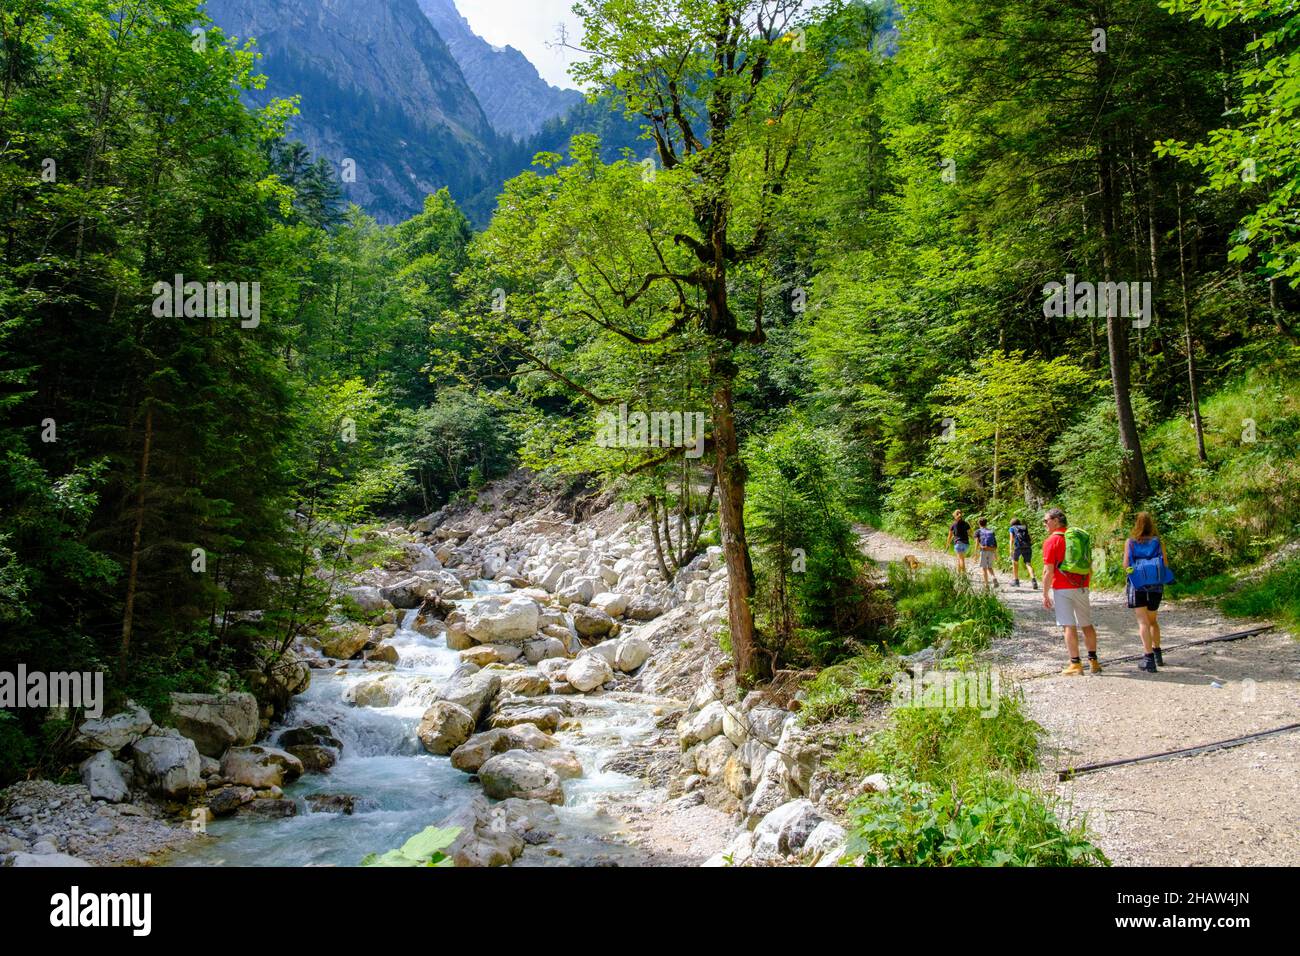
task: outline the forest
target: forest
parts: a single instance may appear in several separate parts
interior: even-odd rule
[[[298,103],[264,99],[255,44],[229,40],[194,0],[5,0],[0,9],[0,670],[104,671],[111,701],[163,708],[170,694],[250,687],[301,639],[338,620],[342,574],[367,558],[374,530],[468,502],[521,467],[558,496],[607,495],[638,510],[665,582],[695,568],[708,547],[719,548],[727,582],[720,647],[740,688],[764,688],[781,674],[860,664],[905,609],[906,582],[882,583],[857,545],[863,526],[940,547],[956,508],[999,528],[1059,506],[1095,540],[1097,585],[1123,584],[1122,543],[1137,511],[1153,513],[1179,577],[1173,594],[1218,600],[1226,612],[1300,623],[1300,494],[1300,6],[1289,0],[914,0],[893,4],[783,0],[579,0],[574,79],[589,97],[577,120],[550,123],[529,170],[502,183],[488,225],[476,230],[448,188],[429,196],[418,216],[386,226],[346,199],[346,171],[286,135]],[[0,710],[0,783],[61,768],[72,728],[68,714]],[[642,440],[607,440],[610,415],[661,424]]]

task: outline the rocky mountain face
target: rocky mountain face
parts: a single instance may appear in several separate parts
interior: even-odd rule
[[[502,135],[522,140],[539,132],[547,120],[563,116],[584,99],[580,93],[551,86],[539,74],[531,62],[514,47],[496,48],[473,32],[469,24],[459,12],[453,0],[418,0],[419,5],[449,49],[495,130]]]
[[[314,154],[328,159],[340,172],[345,198],[359,204],[381,221],[399,221],[421,210],[424,197],[446,185],[465,209],[489,206],[501,182],[497,157],[502,143],[448,47],[414,0],[208,0],[207,13],[229,36],[255,37],[262,56],[258,69],[268,77],[267,88],[250,97],[259,103],[275,97],[301,96],[300,115],[293,120],[290,137],[302,140]],[[355,161],[355,182],[342,175],[347,159]]]
[[[537,151],[567,152],[569,140],[577,132],[600,133],[607,160],[618,159],[624,146],[648,154],[637,123],[627,123],[607,100],[592,106],[578,92],[550,87],[523,54],[512,48],[498,50],[474,34],[451,0],[207,0],[207,13],[230,37],[255,38],[262,57],[257,69],[267,77],[266,89],[248,94],[249,100],[260,105],[273,98],[300,97],[299,114],[291,121],[288,138],[302,141],[314,155],[328,160],[339,174],[344,197],[383,223],[396,223],[420,212],[425,196],[445,186],[476,227],[487,224],[504,181],[529,168]]]

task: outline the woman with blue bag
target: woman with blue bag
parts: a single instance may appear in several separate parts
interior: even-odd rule
[[[1174,582],[1174,576],[1169,567],[1163,545],[1157,534],[1153,517],[1149,512],[1139,512],[1130,536],[1126,542],[1124,564],[1127,574],[1127,607],[1134,609],[1144,650],[1144,658],[1138,669],[1148,673],[1157,673],[1157,667],[1164,665],[1160,642],[1160,628],[1157,615],[1165,586]]]

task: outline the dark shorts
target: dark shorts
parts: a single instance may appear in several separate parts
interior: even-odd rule
[[[1139,590],[1127,588],[1128,608],[1145,608],[1152,612],[1157,611],[1162,601],[1163,592],[1158,590]]]
[[[1023,560],[1028,564],[1032,564],[1033,554],[1033,549],[1032,548],[1018,548],[1013,551],[1012,558],[1013,563],[1018,560]]]

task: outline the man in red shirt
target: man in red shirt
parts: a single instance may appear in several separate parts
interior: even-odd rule
[[[1059,567],[1066,554],[1065,531],[1068,524],[1064,512],[1057,507],[1047,511],[1044,521],[1047,532],[1042,548],[1044,574],[1043,581],[1043,607],[1055,611],[1057,623],[1062,626],[1070,661],[1062,671],[1063,675],[1075,676],[1084,674],[1078,646],[1078,632],[1083,631],[1091,670],[1094,674],[1103,671],[1097,656],[1097,634],[1091,620],[1089,587],[1090,575],[1062,571]]]

